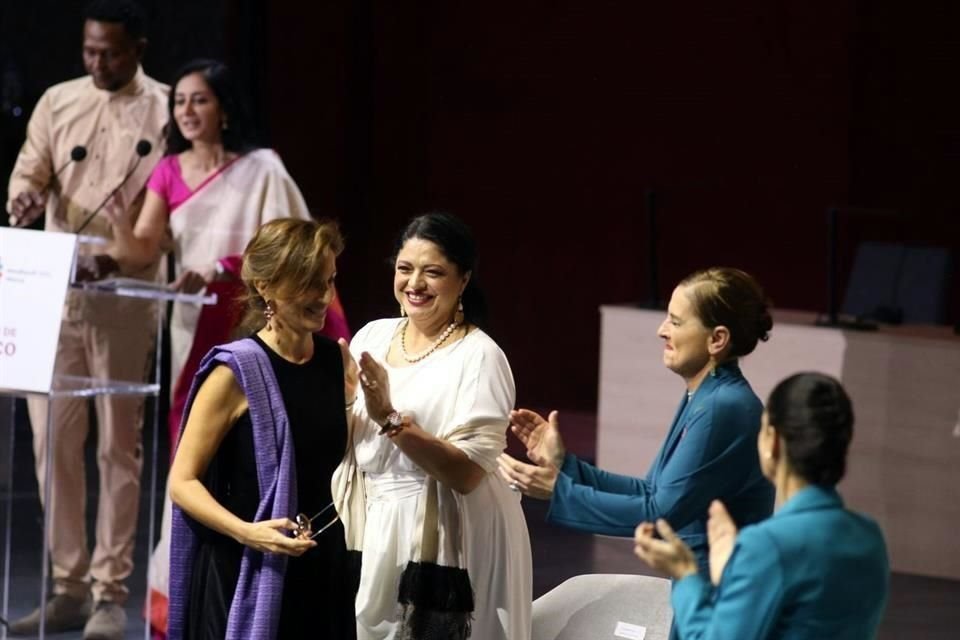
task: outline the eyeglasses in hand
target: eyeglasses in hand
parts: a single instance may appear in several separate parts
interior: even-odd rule
[[[301,513],[296,516],[295,521],[296,528],[292,531],[295,538],[303,540],[310,540],[315,538],[324,531],[329,528],[339,520],[339,515],[334,512],[332,519],[324,525],[318,531],[313,531],[313,521],[335,506],[332,502],[312,517],[309,517],[305,514]]]

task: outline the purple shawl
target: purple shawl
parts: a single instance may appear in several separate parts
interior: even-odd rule
[[[213,369],[222,363],[229,366],[247,398],[253,430],[260,498],[255,521],[291,517],[296,508],[296,480],[293,442],[280,390],[268,356],[253,339],[244,339],[213,348],[203,359],[192,386],[183,419],[185,424],[198,389]],[[277,634],[287,557],[281,554],[264,554],[247,547],[243,553],[239,577],[227,621],[226,640],[272,640]],[[192,527],[199,525],[174,504],[172,512],[168,637],[172,640],[183,638],[190,592],[190,578],[197,542]]]

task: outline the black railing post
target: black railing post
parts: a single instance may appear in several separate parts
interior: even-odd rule
[[[838,284],[838,266],[837,262],[838,244],[837,218],[838,214],[836,206],[832,206],[827,209],[827,232],[828,246],[827,265],[828,321],[831,326],[837,326],[839,317]]]

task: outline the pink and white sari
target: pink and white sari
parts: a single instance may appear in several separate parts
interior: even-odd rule
[[[212,277],[218,272],[239,276],[239,257],[259,227],[270,220],[287,217],[309,219],[310,215],[302,195],[275,152],[268,149],[260,149],[242,156],[227,165],[202,184],[170,213],[170,229],[174,245],[175,271],[178,276],[186,270],[194,271],[213,281],[207,291],[219,294],[215,307],[175,304],[171,321],[171,379],[174,383],[169,424],[171,428],[171,445],[175,445],[179,430],[183,405],[199,361],[210,348],[229,340],[239,318],[237,295],[243,291],[238,277],[216,280]],[[338,299],[331,307],[324,334],[335,339],[347,331]]]

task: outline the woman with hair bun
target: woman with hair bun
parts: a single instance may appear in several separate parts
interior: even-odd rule
[[[722,502],[712,503],[708,527],[710,548],[710,581],[698,575],[695,557],[664,520],[643,523],[636,530],[636,553],[643,561],[675,578],[672,598],[677,632],[684,639],[736,638],[740,640],[757,640],[769,638],[857,640],[875,637],[888,594],[889,566],[882,534],[875,521],[846,509],[835,487],[844,474],[847,451],[852,437],[854,416],[850,401],[839,381],[818,373],[800,373],[780,382],[770,395],[757,444],[762,473],[775,485],[779,510],[771,519],[738,531]],[[656,530],[664,540],[653,539]]]
[[[761,473],[753,445],[759,429],[762,404],[739,369],[738,359],[751,353],[759,341],[765,341],[773,325],[763,288],[747,273],[733,268],[711,268],[691,274],[675,288],[658,334],[664,341],[663,364],[683,379],[687,388],[662,446],[645,478],[638,478],[605,472],[565,451],[555,410],[547,419],[527,409],[511,412],[512,430],[527,448],[527,455],[535,464],[524,464],[505,454],[500,459],[500,473],[515,491],[551,502],[547,521],[592,533],[632,537],[637,523],[665,518],[693,550],[705,574],[707,567],[707,509],[712,500],[721,499],[728,503],[736,521],[742,525],[757,522],[769,516],[773,507],[773,489]]]

